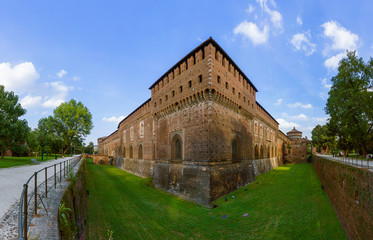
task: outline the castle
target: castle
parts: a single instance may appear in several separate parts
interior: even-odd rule
[[[227,54],[213,39],[209,38],[174,65],[150,86],[151,97],[119,123],[117,130],[110,135],[98,139],[99,154],[114,156],[114,165],[122,169],[142,177],[152,176],[154,185],[158,188],[202,205],[211,206],[212,201],[255,180],[255,176],[283,164],[285,156],[291,159],[292,140],[278,129],[278,123],[256,100],[257,89],[250,80]]]

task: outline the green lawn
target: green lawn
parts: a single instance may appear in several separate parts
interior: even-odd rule
[[[154,188],[150,178],[143,179],[118,169],[112,166],[106,166],[87,164],[87,188],[89,192],[87,203],[87,239],[109,239],[108,235],[111,230],[114,239],[339,239],[347,239],[326,195],[321,189],[319,181],[311,164],[286,165],[259,176],[255,182],[229,195],[226,203],[223,197],[214,203],[220,206],[211,210],[183,200]],[[246,213],[250,214],[246,218],[241,216]],[[222,215],[229,216],[223,220]],[[234,195],[234,200],[230,197]]]
[[[41,157],[5,157],[2,159],[0,159],[0,168],[6,168],[16,166],[29,164],[33,164],[31,161],[31,159],[37,159],[37,161],[41,161]],[[55,159],[55,155],[48,155],[48,159],[46,160],[50,160]],[[58,159],[61,155],[58,155],[57,153],[57,155]],[[43,160],[46,161],[45,155]]]

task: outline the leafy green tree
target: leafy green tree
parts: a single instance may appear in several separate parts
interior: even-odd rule
[[[62,104],[54,110],[54,116],[47,121],[50,123],[51,128],[50,128],[57,137],[58,138],[63,140],[63,153],[65,154],[72,144],[77,145],[81,144],[84,137],[88,135],[93,127],[92,116],[87,107],[86,107],[81,103],[73,99],[68,102]]]
[[[27,145],[31,153],[32,152],[39,152],[41,148],[41,143],[40,145],[39,137],[40,133],[38,129],[35,129],[30,132],[30,133],[27,140]]]
[[[88,146],[86,146],[84,152],[88,154],[93,154],[94,152],[94,143],[93,142],[89,142]]]
[[[323,149],[321,150],[326,151],[328,149],[332,149],[335,147],[336,143],[336,137],[333,133],[328,127],[328,125],[317,125],[312,131],[312,145],[318,149]]]
[[[5,151],[9,149],[15,149],[17,145],[24,145],[27,139],[28,134],[30,130],[26,120],[20,120],[19,117],[23,116],[26,112],[18,102],[18,96],[14,94],[14,92],[6,92],[4,86],[0,85],[0,143],[1,159],[3,159]]]
[[[342,141],[341,147],[352,146],[361,149],[364,155],[367,154],[367,147],[372,139],[373,125],[373,60],[372,58],[365,64],[362,58],[358,58],[355,51],[347,51],[347,58],[342,59],[338,68],[338,74],[331,79],[332,86],[329,92],[329,97],[325,109],[326,113],[330,115],[329,124],[333,130]]]

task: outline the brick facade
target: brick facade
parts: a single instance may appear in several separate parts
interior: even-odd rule
[[[117,167],[143,177],[153,176],[153,182],[156,187],[203,205],[209,206],[212,201],[255,180],[256,175],[282,164],[284,160],[284,144],[291,141],[278,128],[278,123],[256,100],[257,90],[250,80],[216,42],[211,37],[191,52],[170,69],[151,86],[151,98],[143,104],[120,123],[117,130],[109,136],[98,139],[99,153],[114,156]]]

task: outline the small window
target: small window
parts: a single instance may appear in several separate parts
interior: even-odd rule
[[[205,57],[205,53],[203,48],[202,50],[202,59],[206,58]]]
[[[246,101],[246,97],[244,95],[243,100],[245,103]]]
[[[143,151],[142,144],[139,144],[138,151],[138,159],[143,159]]]
[[[241,97],[241,95],[239,91],[238,96],[240,99]]]
[[[235,94],[235,88],[233,86],[232,90],[232,93]]]
[[[196,63],[196,59],[194,55],[193,57],[193,63],[195,66]]]
[[[229,82],[225,82],[225,86],[227,90],[229,88],[228,83]]]
[[[155,101],[154,103],[154,107],[156,107],[157,106]]]
[[[229,64],[228,67],[228,71],[231,72],[231,64]]]
[[[168,98],[168,95],[165,95],[165,99],[167,102]]]
[[[186,65],[186,71],[188,68],[188,61],[187,59],[185,63],[186,63],[185,67]]]
[[[162,104],[162,99],[161,100],[160,98],[159,103]]]
[[[171,94],[173,98],[174,95],[175,97],[175,91],[173,90]]]
[[[192,81],[189,81],[188,84],[189,88],[193,87],[192,86]]]
[[[199,82],[202,82],[202,75],[199,75]]]
[[[221,82],[221,79],[219,75],[217,77],[217,81],[220,85]]]
[[[217,61],[218,57],[218,52],[215,48],[215,58]]]
[[[225,58],[222,58],[222,66],[225,66]]]
[[[182,86],[181,85],[179,88],[180,94],[183,90]]]

